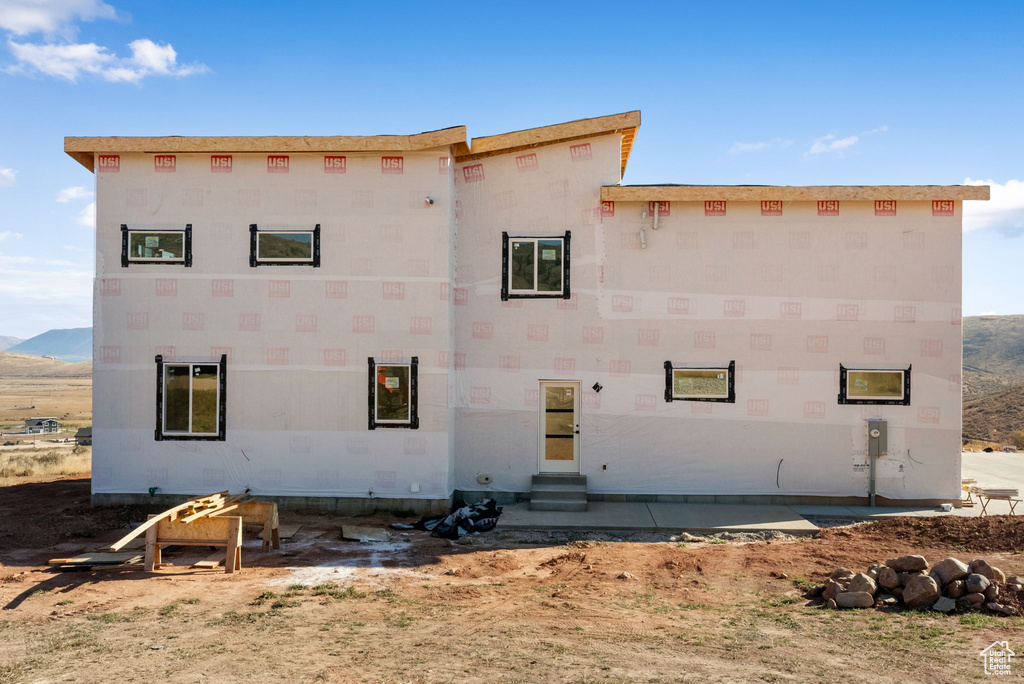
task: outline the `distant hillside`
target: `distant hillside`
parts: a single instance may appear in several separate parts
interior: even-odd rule
[[[72,362],[92,361],[92,328],[77,328],[75,329],[59,329],[51,330],[36,336],[7,349],[6,352],[35,356],[52,356],[57,359]]]
[[[1006,389],[965,403],[963,409],[963,437],[1004,443],[1008,444],[1013,433],[1019,430],[1024,430],[1024,382]]]
[[[7,350],[7,349],[20,343],[24,341],[19,338],[10,336],[0,336],[0,352]]]
[[[1007,316],[979,316],[963,318],[963,394],[965,402],[1006,389],[1018,383],[1024,383],[1024,315]]]
[[[90,377],[92,373],[92,362],[69,363],[64,361],[6,352],[0,352],[0,378],[67,378]]]

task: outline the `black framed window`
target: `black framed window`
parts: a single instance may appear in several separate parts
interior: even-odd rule
[[[368,358],[369,373],[368,392],[368,426],[370,430],[381,428],[400,428],[419,429],[418,410],[418,357],[413,356],[408,363],[377,363],[373,357]]]
[[[122,244],[121,265],[126,268],[131,264],[153,264],[157,263],[182,265],[192,267],[192,224],[187,224],[183,230],[163,229],[132,229],[122,223]]]
[[[665,375],[665,401],[694,401],[735,403],[735,362],[733,359],[727,366],[713,367],[674,367],[671,361],[664,361]]]
[[[257,224],[250,224],[250,267],[265,265],[306,265],[314,267],[320,267],[320,224],[316,224],[312,230],[259,230]]]
[[[534,236],[511,236],[506,232],[502,232],[502,280],[501,297],[503,301],[515,298],[570,298],[570,230],[560,236],[540,237]]]
[[[907,406],[911,403],[911,364],[905,369],[848,369],[840,363],[840,391],[838,397],[838,404],[900,405]]]
[[[190,362],[164,362],[163,357],[159,355],[155,357],[157,369],[156,422],[155,441],[174,440],[207,440],[224,441],[226,437],[226,378],[227,356],[223,354],[219,361]]]

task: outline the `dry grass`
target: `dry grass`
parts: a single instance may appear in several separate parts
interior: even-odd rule
[[[89,473],[91,469],[91,447],[76,446],[72,448],[48,448],[10,449],[0,451],[0,484],[4,485],[13,484],[29,478],[54,478]]]

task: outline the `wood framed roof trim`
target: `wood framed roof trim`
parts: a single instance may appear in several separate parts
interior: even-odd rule
[[[839,200],[843,201],[888,200],[921,201],[934,200],[990,200],[990,187],[985,185],[953,186],[926,185],[914,186],[708,186],[686,185],[659,185],[619,186],[601,187],[601,201],[641,202],[646,201],[695,201],[714,200],[737,201],[764,201],[768,200],[803,201]]]

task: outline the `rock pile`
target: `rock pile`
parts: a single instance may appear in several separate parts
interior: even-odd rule
[[[864,608],[902,605],[914,609],[929,609],[946,613],[958,610],[962,612],[983,609],[1006,615],[1018,615],[1017,607],[998,600],[1002,591],[1024,592],[1024,577],[1006,577],[1001,570],[980,559],[965,563],[955,558],[943,559],[930,568],[926,559],[919,555],[906,555],[870,566],[865,573],[856,573],[844,567],[836,568],[822,586],[813,591],[831,608]]]

